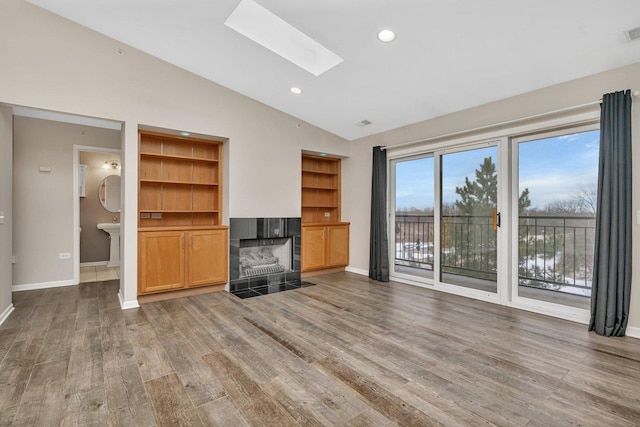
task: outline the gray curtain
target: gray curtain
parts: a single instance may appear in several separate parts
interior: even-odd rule
[[[624,336],[629,317],[631,279],[632,219],[631,105],[631,97],[630,90],[604,95],[601,106],[600,137],[600,150],[594,267],[589,330],[594,330],[597,334],[607,336]]]
[[[370,244],[369,269],[369,278],[374,280],[386,282],[389,281],[389,261],[386,212],[387,208],[387,170],[386,151],[377,146],[373,148],[372,186],[371,199]]]

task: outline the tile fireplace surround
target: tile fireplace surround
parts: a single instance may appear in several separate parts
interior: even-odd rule
[[[301,237],[301,218],[230,218],[230,243],[229,248],[230,272],[230,292],[237,296],[244,298],[268,294],[303,287],[311,284],[300,281]]]

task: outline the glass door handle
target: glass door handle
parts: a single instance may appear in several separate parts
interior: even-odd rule
[[[497,230],[497,228],[499,228],[501,224],[501,216],[500,212],[497,212],[497,210],[494,210],[493,213],[493,230]]]

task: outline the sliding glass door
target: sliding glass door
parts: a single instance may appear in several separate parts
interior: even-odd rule
[[[491,146],[441,154],[440,253],[440,282],[497,294],[498,248],[497,230],[500,225],[500,214],[498,210],[498,147]]]
[[[426,155],[391,162],[392,168],[391,178],[393,183],[391,187],[393,194],[391,200],[394,200],[395,208],[392,212],[392,221],[395,231],[390,241],[393,248],[393,272],[397,275],[411,279],[430,282],[433,278],[434,264],[434,188],[434,155]]]
[[[518,193],[527,195],[526,201],[518,203],[517,242],[517,275],[514,295],[521,298],[587,310],[590,304],[595,234],[595,224],[599,146],[599,131],[596,125],[575,130],[533,136],[514,140],[513,148],[518,172]]]

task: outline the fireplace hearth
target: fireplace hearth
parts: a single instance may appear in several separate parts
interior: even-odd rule
[[[242,298],[263,295],[311,285],[300,280],[301,226],[301,218],[230,218],[230,292]]]

